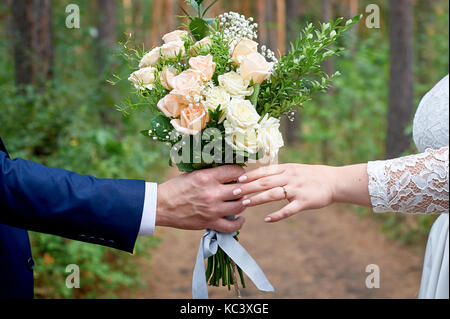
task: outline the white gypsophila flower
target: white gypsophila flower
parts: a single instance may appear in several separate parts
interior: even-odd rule
[[[284,146],[284,143],[282,135],[279,129],[280,127],[280,120],[269,116],[270,115],[266,114],[259,124],[257,131],[258,139],[258,148],[263,150],[265,154],[270,156],[271,163],[277,158],[278,154],[280,148]]]
[[[246,19],[245,16],[239,14],[234,12],[229,12],[218,16],[218,20],[220,21],[219,25],[223,33],[225,40],[229,43],[231,52],[230,51],[230,55],[238,41],[237,39],[247,39],[252,40],[257,38],[257,24],[253,22],[253,18]]]
[[[227,104],[230,102],[231,98],[230,94],[223,88],[221,87],[212,87],[205,90],[204,93],[205,100],[202,103],[206,109],[213,111],[217,109],[217,107],[221,106],[222,111],[223,110],[225,109]]]
[[[240,151],[244,151],[250,154],[256,154],[258,151],[258,144],[256,128],[252,127],[246,129],[238,128],[234,127],[230,122],[226,121],[224,122],[225,134],[225,141],[234,149]]]
[[[230,126],[236,130],[246,130],[253,127],[257,127],[260,116],[257,112],[255,108],[250,101],[242,98],[237,97],[233,97],[229,103],[225,107],[226,121]]]
[[[153,89],[153,85],[155,81],[155,73],[156,69],[153,67],[145,67],[132,73],[128,79],[129,81],[133,83],[136,88],[140,90],[144,90],[146,89],[151,90]]]
[[[250,82],[243,79],[239,73],[232,71],[219,76],[218,79],[219,85],[223,88],[233,97],[239,97],[250,96],[253,92],[253,87],[249,87]]]

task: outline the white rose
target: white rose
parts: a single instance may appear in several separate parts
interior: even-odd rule
[[[142,68],[155,65],[158,61],[160,57],[160,47],[156,47],[146,54],[144,56],[141,60],[139,66],[139,68]]]
[[[258,147],[264,151],[267,156],[269,154],[271,162],[275,160],[278,154],[279,149],[284,145],[283,137],[279,129],[280,125],[280,120],[272,117],[270,117],[266,114],[259,124],[258,131]]]
[[[172,42],[177,41],[181,41],[188,36],[188,32],[184,30],[176,30],[166,34],[162,37],[162,39],[166,44]]]
[[[213,86],[215,87],[209,88],[204,92],[205,99],[203,103],[206,108],[212,111],[216,110],[219,105],[220,105],[222,109],[225,109],[226,105],[230,102],[231,98],[227,91],[221,87],[217,87]]]
[[[258,152],[258,146],[257,133],[255,128],[253,127],[246,129],[238,128],[237,130],[230,122],[226,121],[224,122],[225,134],[225,141],[234,149],[240,151],[245,151],[250,154],[254,154]]]
[[[232,96],[239,97],[246,96],[250,96],[253,92],[253,88],[248,87],[250,82],[245,80],[236,72],[233,71],[222,75],[218,76],[219,85],[223,88]]]
[[[252,81],[259,84],[261,83],[269,77],[273,68],[273,63],[267,62],[265,58],[261,54],[257,53],[252,53],[246,56],[240,56],[240,68],[239,72],[243,78],[247,81]]]
[[[136,88],[142,90],[149,89],[147,90],[152,90],[153,88],[153,84],[155,81],[155,73],[156,69],[152,67],[146,67],[132,73],[129,78],[128,80],[133,83]]]
[[[239,98],[232,98],[230,102],[226,105],[225,110],[226,116],[226,120],[231,126],[237,130],[242,129],[246,130],[253,127],[256,127],[260,118],[260,116],[250,101]]]
[[[164,44],[161,48],[161,55],[168,58],[174,58],[178,56],[179,54],[184,55],[185,53],[185,49],[184,42],[182,41],[175,41]]]

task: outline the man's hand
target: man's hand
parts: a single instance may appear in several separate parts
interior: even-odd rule
[[[244,223],[244,219],[241,215],[234,220],[228,220],[223,217],[240,214],[244,209],[242,202],[242,195],[234,195],[233,190],[237,187],[231,184],[227,185],[224,183],[234,182],[240,176],[246,172],[241,166],[229,165],[210,169],[201,170],[179,176],[164,183],[158,186],[158,193],[156,217],[156,226],[164,226],[176,228],[192,230],[211,229],[221,232],[229,233],[240,229]]]

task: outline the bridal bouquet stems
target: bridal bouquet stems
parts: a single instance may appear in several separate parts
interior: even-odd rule
[[[118,108],[124,112],[145,108],[150,109],[154,115],[149,121],[149,127],[141,133],[153,140],[166,143],[170,148],[170,165],[176,164],[180,171],[184,172],[230,164],[244,165],[251,159],[267,158],[272,162],[276,161],[279,149],[285,144],[279,129],[281,116],[293,117],[295,111],[311,98],[315,92],[325,92],[337,74],[329,76],[322,71],[321,65],[324,60],[337,54],[342,50],[335,42],[349,28],[360,20],[360,15],[343,23],[342,18],[322,24],[317,28],[310,24],[303,30],[287,54],[279,57],[267,47],[256,42],[258,26],[251,17],[247,18],[235,12],[224,13],[215,18],[204,18],[207,11],[217,0],[204,9],[204,0],[187,0],[195,12],[195,17],[186,12],[189,23],[161,37],[163,44],[150,50],[132,50],[132,54],[124,53],[128,61],[136,61],[136,69],[128,78],[135,87],[134,100],[130,99]],[[219,247],[216,254],[208,258],[206,273],[208,284],[214,286],[238,286],[237,273],[241,284],[245,288],[243,273]]]

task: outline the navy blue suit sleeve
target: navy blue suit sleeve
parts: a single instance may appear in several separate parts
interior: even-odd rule
[[[81,175],[62,169],[52,168],[33,162],[20,159],[10,159],[5,152],[0,151],[0,223],[18,228],[39,232],[57,235],[68,238],[112,247],[132,253],[140,226],[142,215],[145,192],[145,182],[137,180],[121,180],[99,179],[85,175]]]

